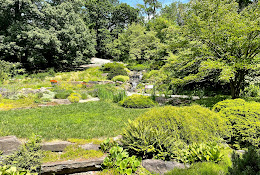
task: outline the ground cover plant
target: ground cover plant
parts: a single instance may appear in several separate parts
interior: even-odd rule
[[[77,145],[70,145],[72,146],[67,146],[62,153],[57,152],[45,151],[43,153],[42,163],[49,162],[55,162],[69,160],[85,159],[98,158],[104,156],[103,152],[102,151],[90,150],[86,150],[82,148],[81,148]]]
[[[145,109],[129,109],[121,107],[116,104],[105,102],[89,102],[89,103],[66,105],[64,105],[24,110],[6,111],[0,111],[1,118],[0,119],[0,127],[3,133],[11,135],[15,135],[18,137],[25,138],[30,137],[32,133],[40,135],[45,139],[61,139],[65,140],[69,138],[81,138],[88,139],[101,137],[114,136],[120,134],[120,133],[125,121],[129,119],[134,119],[147,110]]]

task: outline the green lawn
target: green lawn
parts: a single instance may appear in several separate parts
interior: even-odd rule
[[[41,136],[45,139],[62,139],[64,140],[68,138],[82,138],[87,139],[100,137],[115,136],[119,134],[124,126],[124,123],[128,121],[128,119],[134,119],[147,110],[148,109],[132,109],[124,108],[112,103],[104,102],[90,102],[82,104],[74,104],[40,108],[9,111],[0,111],[0,135],[14,135],[21,138],[29,138],[33,133]]]

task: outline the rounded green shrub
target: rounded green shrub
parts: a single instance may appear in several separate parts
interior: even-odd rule
[[[129,77],[127,76],[120,75],[113,77],[112,81],[116,81],[114,82],[118,81],[125,82],[129,81]]]
[[[68,100],[72,103],[78,103],[81,98],[81,95],[77,93],[73,93],[69,95],[71,96],[68,97]]]
[[[105,72],[109,73],[108,74],[107,78],[111,80],[112,78],[113,80],[113,77],[120,75],[126,76],[128,75],[126,69],[126,68],[123,64],[119,63],[107,63],[103,65],[101,69]]]
[[[73,91],[71,90],[60,90],[55,92],[58,92],[55,94],[55,98],[58,99],[65,99],[69,97],[71,93],[72,95]]]
[[[215,104],[212,109],[213,110],[216,112],[218,112],[225,108],[227,108],[237,106],[243,106],[246,102],[245,100],[241,99],[229,99],[222,101]]]
[[[124,98],[126,99],[118,103],[125,107],[130,108],[148,108],[156,106],[156,102],[155,102],[148,96],[146,96],[135,94],[131,96]]]
[[[216,113],[206,108],[196,105],[192,106],[186,107],[167,106],[158,108],[154,108],[139,117],[135,120],[128,123],[122,134],[123,138],[122,142],[128,149],[130,153],[147,158],[152,158],[152,157],[164,159],[175,159],[180,154],[181,150],[187,147],[187,145],[194,143],[202,143],[211,141],[214,142],[218,142],[222,140],[222,137],[226,135],[226,125],[224,120]]]
[[[228,104],[234,104],[232,105],[228,105],[220,110],[219,113],[222,117],[228,120],[227,124],[230,132],[229,137],[229,142],[233,147],[238,149],[250,146],[252,145],[260,148],[260,103],[254,102],[245,102],[244,100],[238,99],[236,100],[228,100],[231,102]],[[220,106],[218,103],[214,106]],[[226,102],[224,100],[223,102],[219,102],[220,104],[224,102]]]

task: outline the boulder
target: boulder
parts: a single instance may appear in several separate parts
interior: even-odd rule
[[[51,102],[54,102],[61,105],[66,104],[71,104],[71,102],[67,99],[52,99]]]
[[[42,149],[42,150],[56,152],[61,152],[68,146],[72,144],[73,144],[73,143],[65,141],[57,141],[53,142],[49,142],[41,143]]]
[[[173,161],[167,161],[151,159],[147,159],[142,161],[142,166],[150,172],[152,173],[163,174],[168,172],[169,171],[173,170],[175,168],[179,168],[183,169],[187,167],[184,164]]]
[[[87,144],[78,146],[86,150],[94,150],[98,151],[100,147],[100,145],[96,144],[89,143]]]
[[[19,147],[22,143],[14,136],[6,136],[4,137],[0,137],[0,150],[3,151],[4,156],[5,155],[10,154],[18,150]]]
[[[48,175],[57,174],[55,175],[62,174],[67,174],[84,172],[91,171],[96,171],[101,170],[101,165],[103,162],[105,157],[101,157],[103,158],[97,158],[89,160],[79,161],[68,161],[60,162],[48,163],[44,163],[41,167],[41,175]]]

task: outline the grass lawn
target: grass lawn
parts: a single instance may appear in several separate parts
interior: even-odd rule
[[[32,134],[36,134],[42,136],[42,138],[47,140],[52,139],[60,139],[65,140],[69,138],[80,138],[87,139],[101,137],[117,136],[121,131],[128,119],[134,119],[149,109],[134,109],[124,108],[112,103],[99,101],[100,102],[91,102],[80,104],[63,105],[50,107],[9,111],[0,111],[0,135],[14,135],[21,138],[29,138]]]

